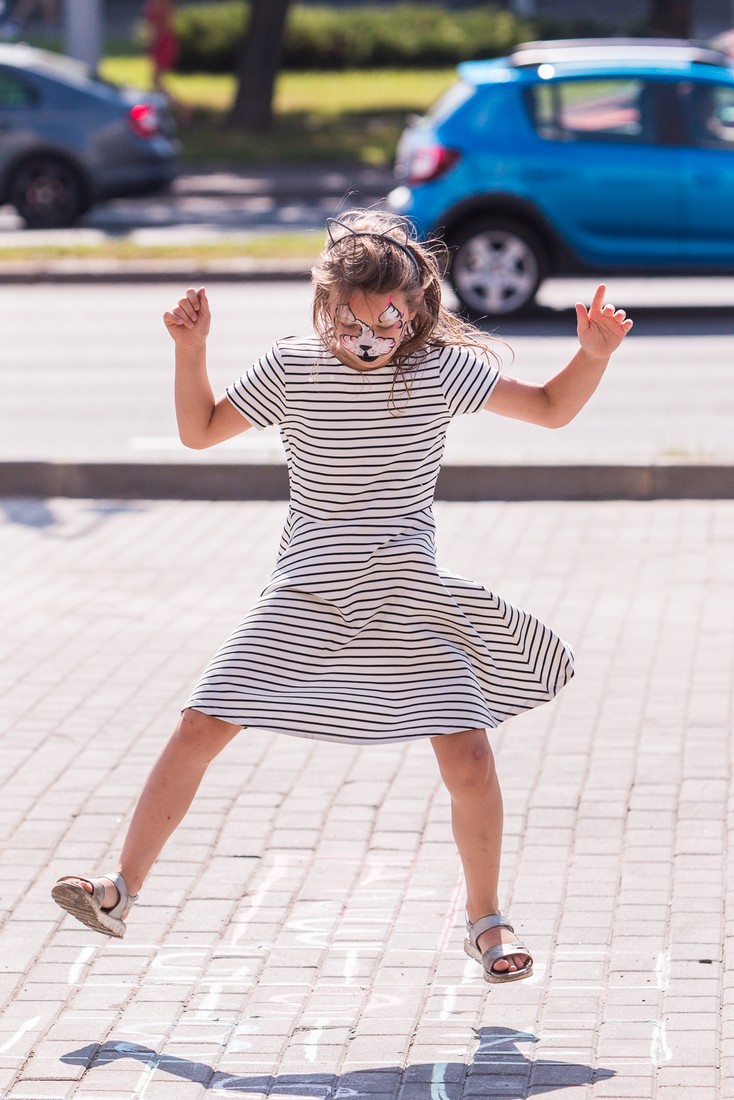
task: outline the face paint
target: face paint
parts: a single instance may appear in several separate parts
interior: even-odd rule
[[[352,307],[352,301],[338,305],[334,313],[334,324],[339,345],[345,351],[365,365],[371,365],[382,359],[387,361],[399,343],[402,336],[403,314],[390,297],[386,307],[378,316],[376,322],[370,317],[371,324],[356,315]],[[379,327],[384,330],[397,330],[396,336],[387,336],[375,330]],[[343,328],[358,329],[358,332],[344,332]]]

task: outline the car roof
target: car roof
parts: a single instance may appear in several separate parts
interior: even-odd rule
[[[44,74],[77,85],[86,83],[95,77],[89,65],[65,55],[33,47],[25,43],[0,43],[0,64],[19,69]]]
[[[563,63],[583,61],[591,63],[600,61],[617,62],[650,62],[656,65],[664,62],[726,66],[730,60],[723,51],[688,40],[648,38],[592,38],[539,41],[520,44],[509,57],[509,64],[515,68],[556,62]]]
[[[730,57],[721,50],[686,40],[664,39],[575,39],[542,41],[522,43],[509,56],[483,61],[465,62],[458,66],[459,76],[471,83],[478,84],[536,77],[540,66],[552,66],[557,75],[598,75],[600,70],[657,74],[669,72],[734,80],[734,70]]]

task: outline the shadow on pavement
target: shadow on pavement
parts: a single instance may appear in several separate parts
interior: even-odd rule
[[[42,498],[8,497],[0,499],[0,517],[13,524],[44,531],[50,537],[68,541],[88,536],[114,516],[118,514],[138,513],[146,511],[146,505],[138,503],[113,501],[94,503],[82,510],[81,515],[87,514],[86,522],[72,529],[65,529],[64,520],[54,511],[53,502]]]
[[[319,1100],[367,1100],[371,1097],[396,1097],[401,1100],[460,1100],[464,1095],[501,1096],[507,1100],[522,1100],[531,1088],[533,1096],[547,1095],[609,1079],[615,1075],[614,1071],[576,1063],[527,1058],[517,1047],[517,1043],[536,1043],[538,1039],[531,1034],[500,1027],[481,1029],[475,1033],[480,1043],[470,1064],[459,1062],[440,1062],[416,1064],[405,1068],[390,1066],[354,1070],[338,1074],[311,1072],[273,1075],[238,1073],[215,1070],[207,1064],[168,1054],[158,1054],[152,1049],[130,1042],[93,1043],[62,1056],[61,1061],[67,1064],[85,1066],[91,1070],[129,1059],[139,1061],[146,1069],[204,1085],[207,1090],[244,1096],[250,1093],[266,1093],[270,1096],[311,1096]],[[241,1058],[246,1065],[247,1053],[243,1052]]]
[[[697,336],[734,334],[734,306],[637,306],[632,302],[621,304],[635,321],[634,336],[659,336],[676,335]],[[537,305],[531,313],[501,322],[496,319],[480,321],[477,325],[485,331],[509,342],[516,336],[557,336],[565,333],[572,335],[576,330],[576,319],[575,310],[572,305],[563,309]]]

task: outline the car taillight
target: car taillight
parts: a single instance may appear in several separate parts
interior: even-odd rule
[[[150,104],[141,103],[135,105],[130,109],[129,116],[129,123],[134,133],[141,138],[150,138],[159,132],[158,115],[156,107]]]
[[[460,154],[457,150],[438,145],[430,145],[413,150],[408,167],[407,178],[409,183],[424,183],[440,178],[458,161]]]

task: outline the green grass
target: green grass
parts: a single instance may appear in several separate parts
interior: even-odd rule
[[[376,165],[390,165],[407,114],[425,111],[455,80],[454,70],[382,70],[371,72],[283,73],[278,80],[275,99],[276,123],[272,133],[254,137],[226,127],[226,114],[235,93],[235,78],[225,74],[171,74],[166,84],[179,107],[179,132],[185,160],[205,162],[228,160],[251,162],[274,160],[289,161],[353,162]],[[102,74],[111,81],[144,89],[150,87],[150,70],[146,59],[138,57],[110,57],[103,62]]]
[[[204,263],[217,260],[242,259],[288,259],[304,261],[304,268],[316,258],[323,244],[322,232],[304,232],[263,233],[234,239],[178,245],[143,245],[130,241],[112,238],[99,244],[24,246],[9,246],[0,248],[1,263],[43,262],[72,259],[102,259],[110,261],[167,260],[181,260],[189,264]]]

